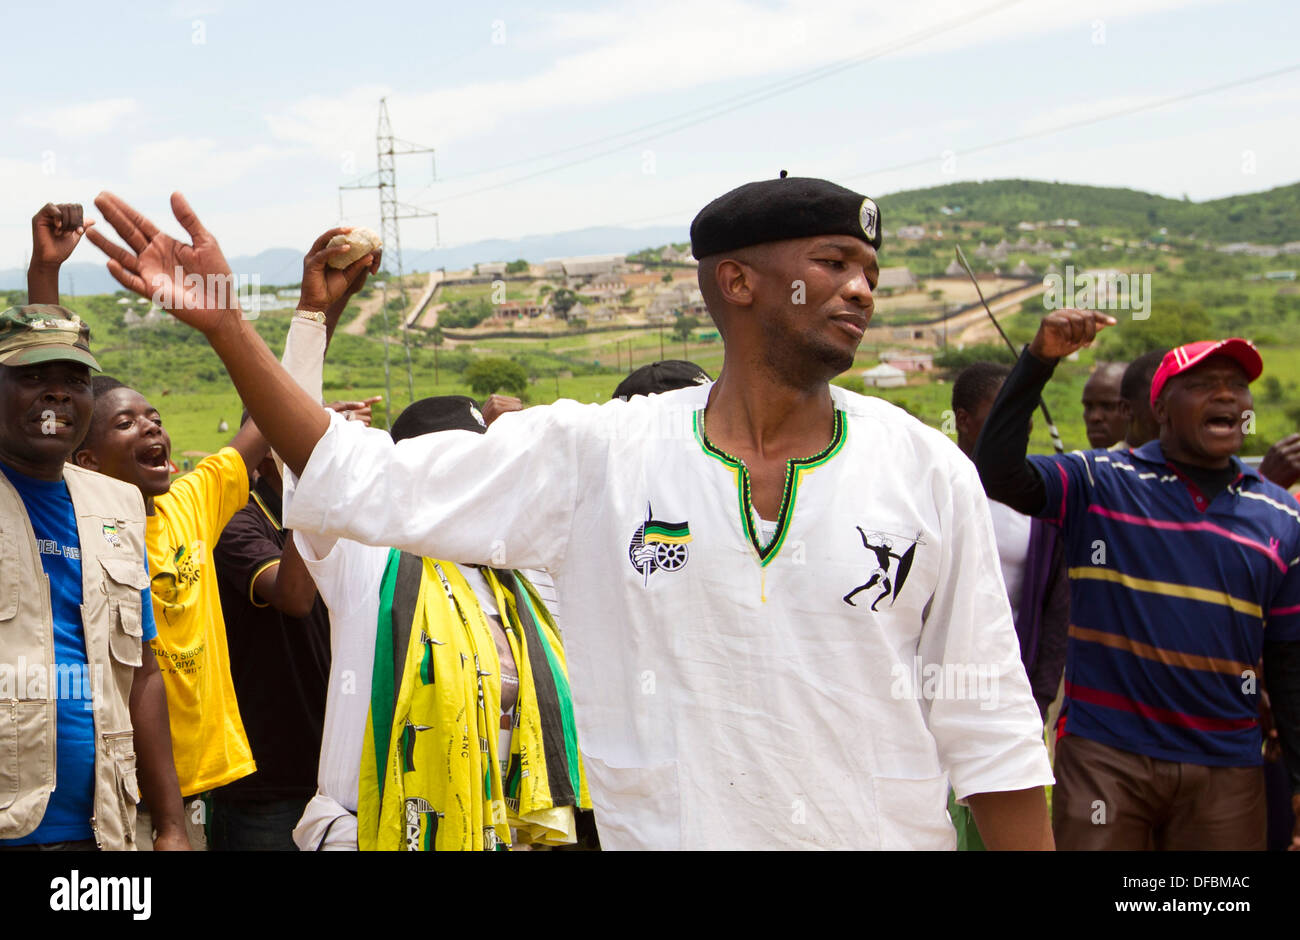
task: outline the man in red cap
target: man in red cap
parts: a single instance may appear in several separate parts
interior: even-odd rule
[[[1066,309],[1047,316],[1006,382],[987,419],[974,455],[988,496],[1062,527],[1071,582],[1071,626],[1056,757],[1052,828],[1062,849],[1264,849],[1265,811],[1258,704],[1260,658],[1266,664],[1280,738],[1289,758],[1300,744],[1296,711],[1300,640],[1300,516],[1287,493],[1236,459],[1253,404],[1249,385],[1263,370],[1254,345],[1241,338],[1191,343],[1168,352],[1155,372],[1149,396],[1160,437],[1124,454],[1100,450],[1025,458],[1029,418],[1057,361],[1091,342],[1097,331],[1116,322],[1105,314]]]

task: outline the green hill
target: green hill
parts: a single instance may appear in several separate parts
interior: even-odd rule
[[[1134,190],[1026,180],[999,180],[984,182],[964,182],[891,194],[879,200],[886,227],[895,228],[901,224],[938,223],[950,218],[955,221],[977,221],[999,226],[1013,226],[1020,222],[1072,218],[1086,226],[1109,227],[1150,234],[1164,226],[1173,235],[1219,242],[1249,241],[1272,244],[1300,239],[1300,182],[1264,192],[1232,196],[1204,202],[1181,201]],[[940,211],[942,207],[961,210],[950,217]]]

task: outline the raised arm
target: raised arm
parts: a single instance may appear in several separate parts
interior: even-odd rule
[[[83,233],[95,223],[83,221],[83,210],[81,204],[57,204],[47,203],[32,218],[32,232],[33,250],[28,271],[28,304],[59,304],[58,278],[61,266],[78,244]]]
[[[254,420],[250,419],[243,423],[231,441],[229,446],[239,452],[250,474],[257,467],[267,455],[270,448],[269,444],[258,428]]]
[[[1098,331],[1116,322],[1113,318],[1097,312],[1068,309],[1056,311],[1044,318],[1034,339],[1020,357],[994,402],[975,447],[974,460],[987,495],[1026,515],[1039,515],[1044,509],[1046,490],[1038,471],[1026,460],[1031,416],[1059,359],[1091,343]]]
[[[105,191],[96,198],[96,205],[128,247],[119,246],[92,228],[91,240],[109,256],[108,270],[126,288],[144,297],[154,297],[174,316],[203,333],[224,364],[240,396],[263,435],[289,467],[299,475],[330,422],[324,411],[285,371],[249,323],[243,319],[230,269],[217,241],[206,230],[182,195],[174,193],[171,200],[174,215],[193,240],[189,245],[162,233],[153,223],[117,197]],[[374,260],[369,254],[337,274],[349,282]]]

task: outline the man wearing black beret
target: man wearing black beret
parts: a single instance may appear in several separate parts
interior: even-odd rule
[[[691,227],[701,289],[726,346],[717,382],[595,406],[568,401],[503,415],[482,435],[441,432],[401,442],[326,414],[293,384],[233,303],[173,312],[204,333],[224,362],[255,419],[299,481],[285,521],[295,528],[461,562],[549,569],[565,602],[565,647],[585,768],[604,848],[954,848],[955,838],[945,807],[948,785],[971,806],[989,848],[1052,848],[1043,788],[1051,779],[1039,718],[1020,659],[985,498],[973,468],[951,441],[890,405],[828,384],[850,366],[873,311],[881,214],[872,200],[825,181],[785,178],[743,186],[705,207]],[[172,205],[196,245],[180,246],[115,197],[105,194],[96,203],[139,254],[109,245],[111,271],[132,290],[173,277],[174,258],[199,275],[226,271],[220,249],[179,194]]]

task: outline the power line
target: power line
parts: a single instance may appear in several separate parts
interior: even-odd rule
[[[1266,80],[1300,70],[1300,62],[1291,65],[1197,90],[1167,97],[1143,104],[1130,106],[1100,115],[1071,121],[1034,131],[1016,135],[953,151],[958,156],[971,154],[993,149],[1151,110]],[[934,155],[847,175],[839,175],[834,178],[846,182],[870,176],[910,169],[934,163]],[[611,224],[623,227],[696,211],[688,207],[647,217]]]
[[[1265,80],[1300,70],[1300,62],[1276,70],[1165,98],[1143,104],[1126,107],[1104,114],[1063,123],[1039,130],[1016,135],[972,147],[953,151],[958,155],[967,155],[1094,124],[1151,110]],[[933,162],[933,155],[919,160],[914,160],[840,178],[847,180],[859,179],[865,176],[912,168]]]
[[[522,182],[589,162],[669,135],[804,86],[893,53],[979,20],[1025,1],[1004,0],[974,13],[957,17],[938,26],[916,31],[893,43],[883,45],[867,52],[692,109],[620,133],[485,170],[462,174],[460,178],[495,172],[505,168],[544,161],[554,156],[620,139],[653,127],[671,124],[675,126],[619,144],[613,147],[504,181],[450,195],[441,199],[442,204]]]

